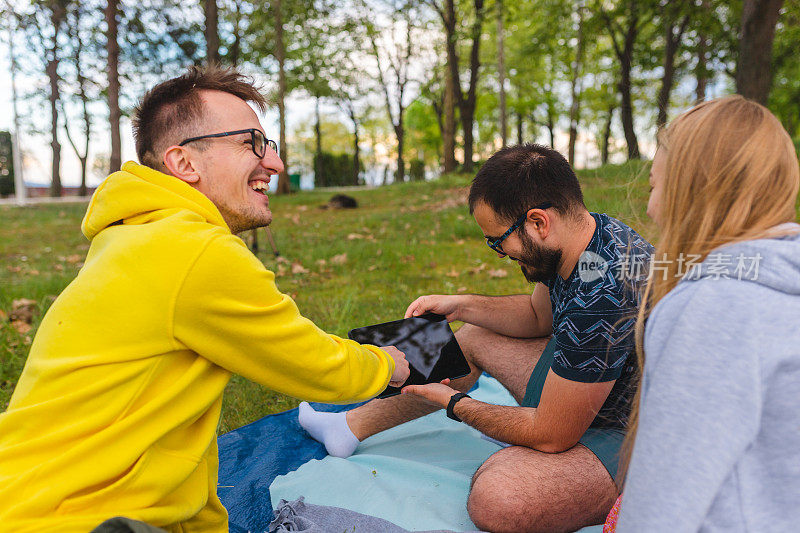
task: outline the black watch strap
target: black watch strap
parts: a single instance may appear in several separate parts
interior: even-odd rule
[[[463,422],[454,412],[454,408],[456,403],[465,397],[470,399],[470,396],[463,392],[459,392],[451,396],[450,400],[446,409],[446,416],[458,422]]]

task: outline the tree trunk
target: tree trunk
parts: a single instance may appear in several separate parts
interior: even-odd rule
[[[117,16],[118,10],[118,0],[107,0],[105,11],[105,17],[107,25],[107,41],[108,93],[109,121],[111,140],[111,151],[109,165],[109,172],[113,173],[119,170],[121,166],[121,148],[120,125],[121,111],[119,105],[119,95],[120,87],[118,67],[119,53]]]
[[[503,0],[497,0],[497,38],[498,60],[499,105],[501,143],[501,147],[505,148],[507,144],[507,118],[505,85],[506,77],[504,57],[504,23],[503,25],[504,11]]]
[[[282,12],[282,0],[273,0],[272,5],[275,12],[275,56],[278,63],[278,96],[279,124],[279,144],[280,156],[284,165],[284,171],[279,174],[278,186],[277,191],[279,195],[291,192],[288,169],[289,165],[288,156],[288,148],[286,142],[286,117],[285,102],[287,90],[287,84],[285,66],[285,57],[286,53],[284,39]]]
[[[605,165],[608,164],[609,158],[609,148],[613,116],[616,106],[614,105],[609,106],[608,113],[605,121],[601,149],[601,164]]]
[[[455,100],[454,96],[455,86],[451,71],[448,67],[445,72],[445,82],[443,111],[444,119],[442,125],[443,155],[443,171],[446,173],[454,172],[457,166],[457,162],[455,156],[455,132],[456,128],[455,111]]]
[[[600,13],[605,19],[607,28],[611,37],[613,47],[620,64],[620,77],[617,86],[621,99],[621,119],[628,150],[628,160],[641,158],[633,122],[633,113],[631,93],[631,74],[633,50],[638,32],[638,26],[639,16],[637,0],[629,0],[628,7],[627,27],[624,31],[622,36],[623,44],[620,46],[615,25],[601,7]]]
[[[398,143],[397,167],[395,175],[395,183],[400,183],[405,182],[405,168],[403,150],[404,152],[404,127],[395,127],[395,131]],[[400,120],[402,125],[402,109],[400,115]]]
[[[60,100],[58,67],[59,63],[59,41],[61,25],[64,19],[65,14],[63,9],[59,3],[54,3],[51,8],[51,22],[53,29],[52,45],[48,52],[48,59],[46,67],[46,72],[49,79],[50,91],[49,98],[51,114],[52,179],[51,183],[50,195],[59,198],[62,194],[62,186],[60,176],[61,145],[58,140],[58,105]]]
[[[18,19],[16,19],[14,29],[8,28],[9,33],[8,39],[10,66],[11,82],[12,104],[14,128],[12,158],[12,164],[14,171],[14,184],[16,201],[17,205],[22,206],[27,203],[27,192],[24,179],[19,142],[19,135],[20,125],[18,105],[18,96],[16,87],[17,57],[14,50],[14,31],[18,29]]]
[[[58,139],[58,116],[57,103],[60,97],[59,93],[57,73],[57,60],[52,59],[48,61],[47,70],[50,81],[50,93],[49,97],[51,112],[51,138],[52,160],[51,172],[52,178],[50,190],[51,197],[60,197],[62,194],[62,186],[60,176],[61,145]]]
[[[232,34],[233,32],[233,38],[228,55],[228,61],[232,66],[237,67],[241,53],[241,22],[242,18],[241,9],[241,0],[234,0],[235,13]]]
[[[571,101],[569,121],[568,161],[574,166],[575,164],[575,148],[580,117],[580,107],[581,89],[580,85],[584,45],[583,16],[583,7],[579,5],[578,10],[578,41],[575,62],[572,69],[571,90]]]
[[[663,66],[664,72],[658,98],[657,129],[662,128],[666,123],[671,91],[673,84],[675,68],[675,56],[680,46],[681,40],[689,20],[688,14],[680,23],[677,27],[675,22],[666,23],[664,64]]]
[[[360,184],[360,159],[359,136],[359,124],[352,103],[349,104],[348,113],[353,124],[354,130],[354,145],[353,166],[352,185],[356,186]]]
[[[205,19],[206,64],[220,64],[219,48],[220,42],[218,28],[218,9],[216,0],[203,0]]]
[[[517,125],[517,144],[523,144],[524,140],[524,125],[522,112],[516,111]]]
[[[696,81],[696,102],[700,102],[705,101],[708,76],[706,64],[707,64],[707,51],[709,43],[705,34],[700,34],[698,38],[697,59],[697,63],[695,71]]]
[[[707,81],[708,81],[707,58],[708,51],[710,44],[708,37],[704,31],[698,32],[697,57],[697,63],[695,68],[696,86],[696,103],[704,101],[706,97]],[[702,16],[710,16],[710,9],[709,0],[701,0]]]
[[[554,114],[553,105],[550,103],[548,103],[547,108],[547,123],[546,125],[549,133],[550,141],[550,147],[555,150],[554,137],[555,118]]]
[[[84,132],[85,137],[84,152],[83,157],[80,157],[81,165],[81,180],[79,194],[81,196],[85,196],[88,194],[88,190],[86,181],[87,173],[87,167],[90,141],[91,129],[91,116],[88,111],[88,97],[85,91],[85,83],[82,79],[81,84],[81,95],[83,106]]]
[[[79,196],[83,197],[88,195],[88,190],[86,182],[87,172],[87,164],[88,162],[86,157],[81,157],[83,158],[79,158],[81,166],[81,180],[79,190]]]
[[[618,86],[621,94],[621,118],[625,137],[628,149],[628,159],[640,159],[640,154],[637,139],[633,124],[633,113],[631,97],[630,64],[630,56],[623,64],[621,75],[621,79]]]
[[[323,172],[322,171],[322,156],[321,137],[320,114],[320,97],[316,97],[315,100],[315,127],[314,125],[315,135],[314,178],[315,183],[318,186],[324,187],[328,185],[327,181]]]
[[[771,64],[772,60],[772,48],[776,25],[783,0],[744,0],[742,13],[741,32],[736,80],[737,92],[745,97],[766,105],[772,82]]]
[[[472,43],[470,57],[470,76],[469,85],[466,98],[462,96],[459,107],[464,137],[464,160],[463,171],[470,174],[473,170],[473,139],[474,117],[477,95],[476,95],[480,62],[479,50],[484,16],[484,0],[474,0],[475,18],[472,28]]]
[[[444,156],[444,172],[450,172],[455,171],[457,163],[455,156],[455,140],[456,128],[455,109],[461,98],[461,92],[458,71],[458,57],[456,47],[456,26],[454,0],[446,0],[444,9],[441,14],[445,31],[446,45],[446,62],[444,108],[444,134],[443,138]]]

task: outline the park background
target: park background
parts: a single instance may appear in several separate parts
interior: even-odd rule
[[[505,294],[530,290],[514,264],[491,253],[464,205],[469,181],[482,162],[501,146],[532,141],[557,148],[576,166],[590,210],[609,213],[654,240],[654,227],[645,215],[648,170],[658,128],[697,101],[737,92],[765,104],[778,116],[797,145],[800,133],[800,0],[540,0],[513,2],[506,0],[313,0],[90,1],[49,0],[29,2],[5,1],[0,14],[0,59],[8,70],[0,85],[0,197],[0,258],[0,408],[5,410],[43,313],[80,269],[89,244],[78,230],[88,193],[124,160],[135,158],[128,117],[142,94],[155,83],[182,73],[188,65],[212,62],[236,67],[261,83],[272,105],[262,119],[267,136],[277,141],[288,171],[274,182],[272,231],[280,256],[263,243],[256,253],[277,276],[278,287],[295,298],[302,312],[327,331],[344,336],[350,328],[400,317],[409,301],[426,292]],[[226,393],[221,432],[295,405],[296,401],[235,376]],[[319,209],[332,195],[343,190],[359,201],[356,210]],[[23,190],[28,198],[26,207],[14,207],[14,193]],[[291,175],[301,192],[290,195]]]

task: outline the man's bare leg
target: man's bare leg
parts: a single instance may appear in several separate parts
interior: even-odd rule
[[[458,390],[466,392],[474,385],[484,370],[488,372],[507,388],[518,402],[522,401],[529,378],[549,339],[549,338],[520,339],[503,336],[486,329],[469,324],[466,324],[456,332],[457,340],[471,368],[469,375],[451,382],[450,386]],[[346,419],[351,431],[359,441],[380,432],[439,410],[412,395],[398,395],[393,397],[373,400],[357,408],[347,412]]]
[[[497,533],[511,533],[573,531],[589,525],[602,523],[618,495],[618,490],[610,475],[598,458],[581,443],[562,453],[550,454],[523,447],[515,446],[498,451],[487,460],[474,475],[467,506],[472,521],[482,530]]]

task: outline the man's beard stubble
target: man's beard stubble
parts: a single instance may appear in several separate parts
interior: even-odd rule
[[[521,234],[521,240],[523,247],[523,251],[518,258],[519,264],[524,277],[528,282],[533,283],[545,281],[554,278],[558,271],[562,257],[562,251],[559,249],[549,249],[534,243],[524,230]]]

